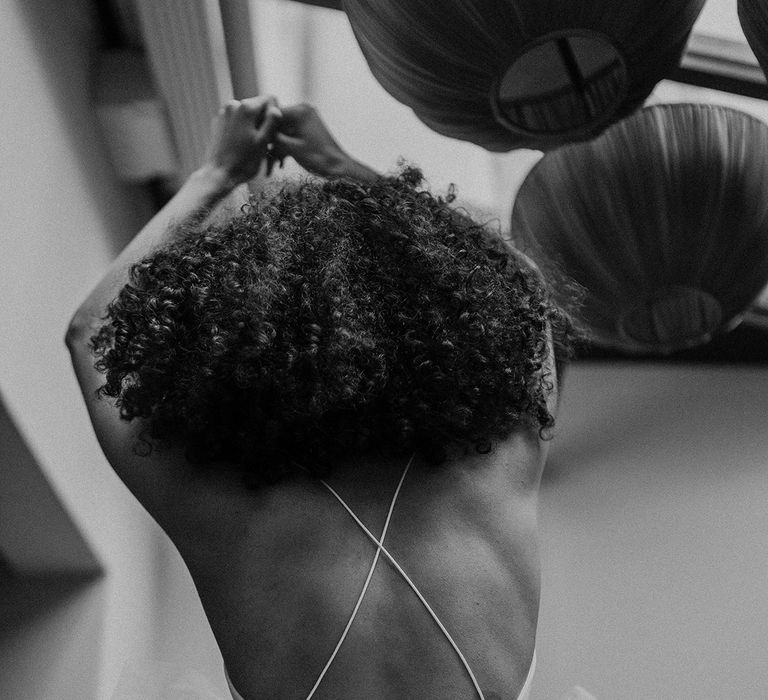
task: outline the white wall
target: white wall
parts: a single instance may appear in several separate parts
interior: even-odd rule
[[[736,0],[707,0],[694,28],[696,32],[734,41],[745,42],[738,17]]]
[[[533,700],[558,698],[575,683],[583,686],[601,700],[764,700],[768,695],[768,424],[768,370],[650,365],[586,365],[575,366],[567,377],[561,419],[542,493],[543,585],[538,641],[539,671],[534,687]]]
[[[15,700],[84,700],[109,698],[126,662],[157,655],[164,645],[165,579],[178,575],[178,561],[172,558],[157,528],[108,468],[93,436],[62,340],[69,318],[119,248],[136,232],[149,212],[141,197],[116,181],[101,144],[90,100],[92,61],[96,39],[88,1],[8,0],[0,3],[0,87],[4,104],[0,110],[0,266],[0,388],[8,409],[36,459],[106,570],[104,579],[85,587],[64,585],[62,591],[33,596],[23,634],[10,638],[0,633],[0,697]],[[172,632],[195,634],[206,627],[196,599],[184,585],[171,591],[183,612]],[[187,661],[220,674],[218,657],[208,635]]]

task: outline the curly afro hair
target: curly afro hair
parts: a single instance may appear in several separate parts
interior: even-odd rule
[[[495,233],[448,206],[454,194],[443,200],[424,190],[419,170],[407,167],[396,177],[373,183],[308,180],[254,200],[225,225],[188,224],[173,243],[132,266],[129,281],[108,308],[105,323],[91,341],[97,368],[107,376],[99,395],[115,398],[123,419],[146,419],[150,439],[182,444],[191,463],[237,467],[252,485],[275,482],[301,465],[316,475],[327,474],[336,459],[373,454],[393,456],[416,452],[430,464],[444,463],[449,445],[472,446],[483,452],[524,423],[544,434],[555,422],[545,403],[553,381],[547,368],[549,327],[560,358],[569,351],[571,331],[569,315],[556,304],[543,278]]]

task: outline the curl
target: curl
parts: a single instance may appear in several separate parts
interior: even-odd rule
[[[183,444],[189,460],[202,465],[225,463],[240,469],[251,485],[270,483],[292,473],[298,463],[318,474],[326,474],[337,458],[371,454],[396,455],[415,450],[431,464],[443,463],[450,445],[473,446],[482,453],[523,423],[545,435],[555,423],[545,403],[552,379],[548,372],[548,329],[552,328],[560,357],[568,353],[572,332],[569,314],[554,299],[544,279],[495,234],[422,188],[421,172],[406,167],[395,177],[367,185],[343,180],[286,186],[270,198],[256,198],[227,224],[208,227],[196,222],[179,233],[178,242],[133,265],[129,281],[108,308],[104,325],[92,339],[96,367],[106,375],[99,394],[115,398],[123,418],[147,420],[151,438]]]

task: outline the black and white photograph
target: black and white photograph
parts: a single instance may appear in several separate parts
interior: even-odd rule
[[[3,0],[0,4],[0,317],[0,700],[768,700],[768,0]]]

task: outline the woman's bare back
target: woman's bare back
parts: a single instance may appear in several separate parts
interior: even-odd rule
[[[311,477],[299,477],[251,492],[237,482],[213,475],[204,488],[195,488],[197,512],[186,513],[183,523],[169,514],[153,513],[174,541],[190,569],[234,686],[246,698],[305,698],[337,644],[362,589],[377,548],[325,486]],[[466,658],[486,697],[515,698],[526,678],[533,654],[539,599],[539,577],[536,514],[538,485],[546,444],[522,430],[487,455],[470,455],[433,469],[414,460],[401,488],[384,544],[425,597]],[[313,698],[469,698],[476,695],[472,682],[458,655],[421,602],[389,562],[381,556],[349,633]],[[375,536],[380,537],[391,499],[408,459],[362,468],[355,464],[339,465],[327,480]]]

